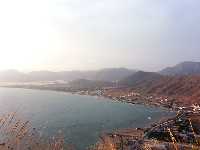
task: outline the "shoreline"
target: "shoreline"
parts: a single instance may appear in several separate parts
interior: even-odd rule
[[[148,148],[157,150],[161,148],[170,149],[174,148],[177,149],[182,149],[182,148],[198,150],[200,149],[200,129],[199,131],[200,123],[200,111],[196,112],[183,112],[178,114],[174,117],[161,121],[154,125],[148,128],[144,128],[128,129],[120,130],[116,132],[108,133],[102,136],[98,144],[100,144],[97,146],[108,145],[108,142],[120,149],[123,148],[127,149],[134,148],[139,148],[148,146]],[[197,124],[194,127],[193,124]],[[192,132],[191,130],[190,128],[192,128]],[[176,131],[179,130],[178,132]]]
[[[146,100],[130,101],[125,99],[121,99],[114,97],[113,97],[102,95],[87,94],[79,93],[81,90],[79,91],[73,92],[75,91],[70,91],[55,89],[44,88],[36,87],[29,87],[13,86],[0,86],[0,88],[7,88],[24,89],[31,90],[48,91],[59,92],[71,94],[81,96],[90,96],[100,98],[104,98],[109,100],[110,101],[122,103],[133,105],[142,105],[146,106],[155,107],[161,108],[169,111],[178,112],[177,109],[175,109],[169,108],[165,106],[152,103],[144,102]]]

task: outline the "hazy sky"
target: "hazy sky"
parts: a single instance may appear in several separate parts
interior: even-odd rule
[[[7,69],[15,69],[28,71],[31,70],[68,70],[79,69],[84,70],[108,67],[124,67],[151,70],[158,70],[163,67],[187,60],[200,61],[200,4],[200,0],[2,0],[0,3],[0,70]]]

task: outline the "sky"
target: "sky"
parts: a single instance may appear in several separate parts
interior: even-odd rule
[[[156,71],[183,61],[200,61],[200,51],[199,47],[200,31],[200,8],[200,0],[112,0],[7,0],[5,1],[0,1],[0,70],[11,69],[16,69],[21,71],[42,70],[51,70],[55,71],[68,70],[86,70],[115,67],[125,67],[129,68]]]

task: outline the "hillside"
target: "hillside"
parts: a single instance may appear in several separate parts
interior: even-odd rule
[[[200,74],[200,62],[184,62],[179,64],[178,64],[172,67],[168,67],[164,69],[159,72],[160,73],[163,75],[195,75]]]
[[[140,71],[129,77],[124,79],[119,82],[121,86],[125,86],[127,87],[138,91],[149,95],[156,95],[172,97],[176,98],[180,101],[188,103],[200,103],[200,75],[195,75],[175,76],[168,76],[160,75],[156,73],[148,72],[142,72]]]
[[[193,103],[198,102],[196,103],[200,103],[200,76],[195,75],[197,76],[192,75],[194,76],[188,76],[172,77],[168,77],[162,78],[162,79],[157,81],[153,84],[145,89],[147,93],[152,93],[160,95],[172,96],[177,97],[182,101]]]
[[[5,71],[0,71],[0,81],[7,81],[11,82],[20,81],[25,81],[26,79],[26,78],[25,74],[16,70],[7,70]]]
[[[154,72],[149,72],[139,71],[126,78],[123,78],[125,79],[119,81],[119,84],[123,86],[135,86],[146,85],[153,84],[153,82],[162,78],[163,78],[163,76],[159,74]]]
[[[111,81],[122,80],[122,79],[127,77],[135,73],[137,71],[133,70],[132,70],[124,68],[106,68],[108,69],[103,69],[96,72],[95,77],[94,75],[93,80],[109,81]]]

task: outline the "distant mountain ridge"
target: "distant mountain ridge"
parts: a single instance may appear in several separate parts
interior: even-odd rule
[[[81,71],[62,71],[58,72],[48,71],[35,71],[27,73],[23,73],[16,70],[14,70],[0,71],[0,82],[23,82],[52,81],[59,80],[68,81],[66,82],[71,81],[79,79],[94,80],[99,81],[116,82],[114,81],[127,82],[129,79],[133,84],[133,80],[137,80],[137,82],[144,82],[146,77],[147,78],[159,78],[161,74],[162,75],[173,76],[196,75],[200,75],[200,62],[191,62],[187,61],[178,64],[172,67],[168,67],[158,72],[145,72],[133,70],[125,68],[109,68],[97,70]],[[138,73],[134,76],[133,76],[136,72]]]
[[[142,84],[148,84],[150,82],[154,82],[154,81],[162,78],[163,76],[158,73],[153,72],[149,72],[140,71],[136,72],[135,74],[133,74],[130,76],[119,81],[119,84],[123,86],[134,86]]]
[[[46,81],[52,81],[59,80],[70,81],[79,79],[96,80],[112,82],[113,81],[120,80],[136,72],[135,70],[132,70],[124,68],[105,68],[107,69],[103,69],[94,71],[64,71],[60,72],[46,71],[35,71],[28,73],[24,73],[14,70],[1,71],[0,74],[0,81],[3,82],[19,82]]]
[[[183,62],[176,65],[172,67],[168,67],[164,69],[159,72],[160,73],[163,75],[200,75],[200,62],[195,62],[185,61],[187,62]]]
[[[71,89],[75,90],[79,89],[77,90],[82,90],[91,89],[89,90],[94,89],[92,90],[96,89],[100,89],[104,87],[111,87],[115,84],[111,82],[99,81],[92,80],[82,79],[78,79],[76,80],[70,81],[68,84],[68,85]]]
[[[200,62],[184,62],[171,67],[166,68],[159,72],[151,72],[137,71],[124,68],[113,68],[105,69],[94,71],[66,71],[60,72],[42,71],[38,71],[27,73],[22,73],[15,70],[11,70],[0,72],[0,81],[16,82],[17,81],[48,81],[63,80],[68,82],[68,84],[64,83],[63,87],[73,90],[100,89],[106,87],[122,88],[120,89],[126,88],[134,90],[148,95],[169,96],[177,99],[183,102],[190,103],[200,103]],[[60,85],[55,84],[56,88],[59,88]]]
[[[120,80],[129,76],[135,73],[137,71],[133,70],[132,70],[124,68],[106,68],[108,69],[103,69],[96,72],[95,76],[93,76],[93,80],[111,81],[113,81]]]

